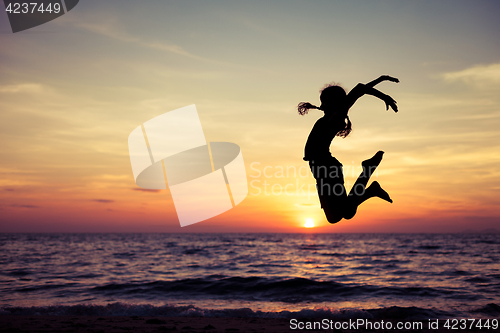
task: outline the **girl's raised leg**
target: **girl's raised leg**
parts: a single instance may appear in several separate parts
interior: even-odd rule
[[[375,181],[369,187],[365,187],[373,173],[381,162],[384,152],[379,150],[373,157],[362,162],[363,170],[353,186],[347,198],[346,202],[347,204],[344,211],[344,218],[350,219],[357,213],[357,207],[366,200],[372,197],[378,197],[392,203],[392,200],[387,192],[381,188],[380,184]]]
[[[382,159],[384,152],[379,150],[374,156],[366,160],[361,163],[363,169],[360,175],[354,184],[348,196],[354,199],[361,199],[365,191],[366,186],[370,178],[380,163]],[[356,204],[359,205],[360,202]]]

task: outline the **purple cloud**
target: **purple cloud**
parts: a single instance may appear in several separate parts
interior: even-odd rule
[[[160,190],[156,189],[150,189],[136,188],[132,188],[132,190],[137,191],[147,192],[154,193],[160,192]]]
[[[21,208],[30,208],[28,209],[36,208],[40,208],[40,206],[33,205],[19,204],[13,204],[11,205],[10,206],[10,207]]]

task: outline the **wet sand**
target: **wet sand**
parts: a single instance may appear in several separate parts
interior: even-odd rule
[[[392,332],[450,332],[446,329],[430,330],[426,329],[420,330],[365,330],[361,329],[355,330],[347,329],[343,330],[327,329],[322,330],[290,329],[290,319],[245,318],[187,317],[171,317],[111,316],[102,317],[96,316],[28,316],[0,315],[0,333],[43,332],[59,333],[64,332],[107,333],[121,332],[180,332],[184,333],[205,332],[271,332],[275,333],[288,332]],[[499,332],[490,328],[489,332]],[[316,319],[307,319],[308,322]],[[469,330],[458,330],[464,332]]]
[[[289,319],[220,318],[194,317],[139,317],[135,316],[129,317],[112,316],[105,317],[83,316],[0,316],[0,332],[50,332],[54,333],[63,332],[86,332],[90,333],[139,332],[220,332],[289,332]]]

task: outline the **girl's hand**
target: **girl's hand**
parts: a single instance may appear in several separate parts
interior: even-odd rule
[[[384,99],[383,99],[386,105],[386,110],[390,109],[388,108],[390,107],[395,111],[393,112],[398,112],[397,102],[391,97],[389,95],[385,95]]]
[[[382,76],[383,80],[399,83],[399,79],[386,75],[384,75]]]

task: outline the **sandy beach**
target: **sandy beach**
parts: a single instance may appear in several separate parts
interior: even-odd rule
[[[0,316],[0,332],[77,332],[108,333],[129,331],[134,332],[253,332],[289,332],[289,319],[284,319],[226,318],[180,317],[143,317],[133,316],[129,317],[115,316],[98,317],[94,316]]]
[[[275,333],[290,332],[415,332],[449,332],[450,330],[443,327],[445,320],[440,320],[438,329],[429,329],[424,325],[423,329],[334,329],[292,329],[290,319],[251,318],[201,317],[153,317],[131,316],[22,316],[1,315],[0,320],[0,333],[27,332],[50,332],[54,333],[67,332],[110,333],[129,331],[134,332],[184,332],[188,333],[203,332],[271,332]],[[478,331],[499,332],[499,329],[487,329],[481,330],[473,329],[457,330],[463,332]],[[321,321],[321,319],[303,319],[303,323]],[[393,323],[399,321],[395,319]],[[389,322],[385,319],[384,323]]]

